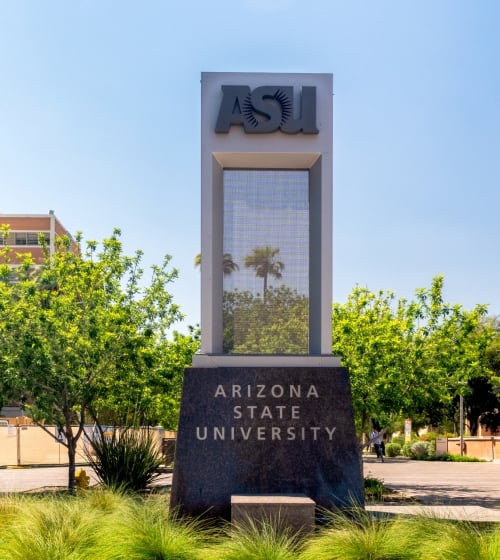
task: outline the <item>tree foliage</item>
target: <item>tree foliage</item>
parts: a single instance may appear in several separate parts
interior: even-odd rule
[[[492,335],[491,341],[486,350],[485,356],[486,362],[490,372],[490,375],[473,379],[468,382],[468,393],[465,398],[466,411],[470,429],[472,435],[477,435],[479,428],[479,424],[481,424],[493,433],[500,429],[500,326],[499,317],[487,319],[486,327],[491,329]]]
[[[178,272],[170,267],[170,257],[166,256],[161,266],[152,266],[149,282],[144,284],[140,250],[130,257],[123,254],[119,230],[115,229],[112,235],[99,246],[95,241],[84,242],[80,233],[74,242],[68,237],[59,238],[57,250],[50,256],[47,247],[44,263],[36,270],[27,255],[23,268],[18,269],[16,282],[10,281],[7,274],[8,262],[0,272],[0,336],[6,343],[6,351],[1,363],[6,385],[13,396],[25,402],[33,418],[41,423],[56,423],[64,429],[69,461],[69,486],[73,488],[76,445],[87,422],[92,421],[98,424],[103,419],[126,424],[167,420],[170,428],[175,424],[183,365],[190,364],[190,357],[197,347],[197,337],[174,334],[173,340],[168,339],[170,329],[182,316],[167,287],[177,278]],[[3,256],[8,261],[7,247]]]
[[[487,374],[489,370],[485,358],[485,351],[491,338],[491,330],[484,325],[486,306],[477,305],[472,311],[465,310],[459,305],[451,305],[443,301],[443,276],[433,278],[430,289],[417,289],[414,301],[396,298],[392,292],[370,292],[367,288],[355,287],[345,305],[333,304],[333,350],[350,370],[354,406],[358,432],[367,432],[372,418],[384,425],[410,416],[415,424],[437,424],[447,419],[455,395],[467,392],[467,382],[471,379]]]

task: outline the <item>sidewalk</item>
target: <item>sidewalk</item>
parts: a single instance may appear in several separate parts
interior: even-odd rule
[[[0,469],[0,493],[19,492],[26,492],[47,489],[56,487],[65,488],[68,484],[68,466],[38,467],[14,468],[9,467]],[[171,485],[172,474],[163,474],[155,481],[154,485]],[[82,466],[90,478],[90,485],[96,484],[97,480],[91,468],[87,466]],[[78,465],[76,471],[80,468]]]
[[[386,458],[383,464],[373,456],[366,456],[363,461],[364,475],[382,480],[385,486],[398,493],[407,500],[402,503],[386,503],[367,505],[366,510],[385,515],[408,514],[415,515],[420,514],[455,519],[474,521],[491,521],[500,522],[500,462],[464,462],[417,461],[404,458]]]
[[[364,476],[376,478],[383,481],[384,485],[400,495],[404,501],[367,504],[365,509],[379,515],[389,516],[405,514],[412,515],[421,515],[473,521],[487,521],[500,522],[500,463],[461,463],[430,461],[415,461],[403,458],[386,458],[384,463],[379,462],[375,457],[367,456],[363,458]],[[67,487],[68,466],[56,467],[6,468],[0,470],[0,493],[33,491],[53,487]],[[155,484],[170,486],[173,474],[163,474]],[[97,482],[92,470],[83,466],[91,479],[91,485]]]

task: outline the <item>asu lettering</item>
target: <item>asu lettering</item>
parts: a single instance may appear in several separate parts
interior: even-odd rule
[[[241,125],[246,133],[273,133],[279,131],[288,134],[295,134],[301,132],[305,134],[319,134],[316,124],[316,87],[310,86],[303,86],[301,90],[299,111],[297,115],[294,106],[294,92],[292,86],[261,86],[251,90],[249,86],[222,85],[223,95],[215,128],[216,133],[228,133],[232,125]]]

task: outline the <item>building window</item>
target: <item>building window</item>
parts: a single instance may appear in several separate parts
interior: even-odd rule
[[[49,244],[50,240],[50,232],[22,231],[16,231],[14,232],[9,232],[7,237],[0,236],[0,245],[5,246],[33,246],[37,247],[41,245],[39,241],[39,236],[41,232],[44,237],[46,243]]]
[[[29,245],[38,245],[39,243],[38,237],[38,233],[36,232],[27,232],[26,237],[26,244]]]
[[[29,232],[15,232],[14,235],[14,243],[16,246],[23,245],[27,245],[27,233]]]

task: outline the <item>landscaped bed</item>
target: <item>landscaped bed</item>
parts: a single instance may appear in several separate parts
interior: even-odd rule
[[[340,514],[327,514],[326,523],[317,527],[315,533],[297,536],[269,523],[249,523],[245,526],[210,525],[200,520],[179,519],[169,508],[169,494],[155,493],[145,496],[95,488],[73,495],[50,491],[37,494],[11,494],[0,497],[0,560],[109,560],[113,559],[190,560],[324,560],[444,559],[497,560],[500,556],[500,525],[457,522],[424,516],[393,518],[375,518],[359,508]]]

